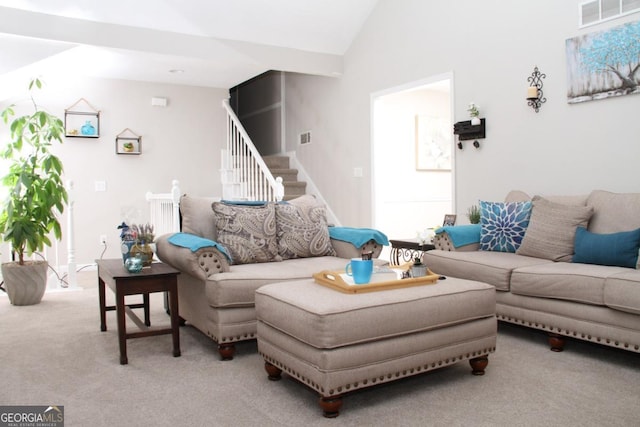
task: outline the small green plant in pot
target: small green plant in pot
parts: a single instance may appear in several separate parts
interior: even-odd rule
[[[35,112],[15,118],[14,105],[7,107],[1,114],[4,124],[9,125],[10,138],[0,155],[4,159],[9,161],[9,173],[1,179],[9,193],[0,216],[0,230],[4,241],[9,242],[17,257],[16,261],[2,264],[2,274],[7,293],[12,304],[17,305],[39,304],[46,289],[46,276],[48,265],[46,261],[27,261],[24,256],[43,250],[45,246],[51,246],[50,235],[51,231],[57,240],[62,236],[58,215],[62,213],[67,202],[67,192],[62,178],[63,168],[62,161],[49,150],[54,142],[63,143],[64,125],[61,119],[40,109],[31,96]],[[33,79],[29,86],[30,93],[35,87],[41,88],[42,84],[39,79]]]
[[[481,219],[480,210],[478,206],[477,205],[473,205],[468,209],[467,214],[467,216],[471,224],[479,224]]]

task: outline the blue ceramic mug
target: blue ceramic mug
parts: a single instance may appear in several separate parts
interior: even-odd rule
[[[345,266],[345,272],[348,276],[352,276],[356,284],[366,284],[370,282],[373,270],[373,260],[363,260],[360,258],[352,258],[350,262]]]

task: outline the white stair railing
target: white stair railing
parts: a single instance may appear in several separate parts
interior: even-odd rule
[[[284,196],[284,187],[281,177],[274,178],[242,125],[230,106],[228,100],[223,100],[223,106],[227,113],[227,134],[226,149],[222,151],[222,163],[221,176],[223,188],[223,199],[255,201],[261,200],[270,201],[281,201]]]
[[[170,193],[157,193],[147,192],[145,197],[149,205],[150,222],[154,227],[155,236],[158,237],[164,234],[180,232],[180,222],[179,205],[181,193],[178,180],[173,180]]]

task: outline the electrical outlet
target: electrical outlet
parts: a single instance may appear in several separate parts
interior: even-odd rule
[[[99,239],[100,243],[100,245],[106,246],[107,242],[107,236],[105,235],[100,235]]]

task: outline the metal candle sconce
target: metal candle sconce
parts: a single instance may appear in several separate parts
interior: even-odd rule
[[[542,92],[543,84],[542,79],[546,78],[546,74],[540,73],[538,67],[536,66],[531,76],[526,79],[529,83],[529,87],[527,90],[527,95],[528,105],[534,108],[535,112],[538,113],[540,108],[542,104],[546,102],[546,98],[543,95],[543,90]]]

